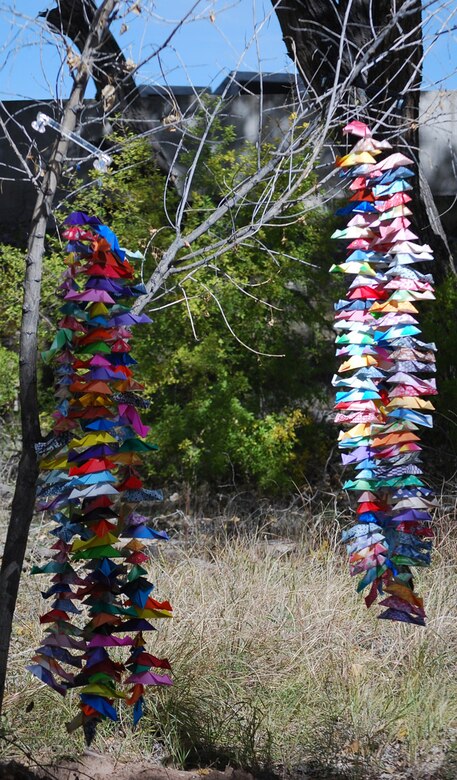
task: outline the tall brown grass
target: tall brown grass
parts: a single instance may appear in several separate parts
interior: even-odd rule
[[[297,519],[282,515],[281,524],[289,529],[288,541],[275,541],[270,535],[278,520],[271,509],[262,530],[255,533],[237,532],[237,519],[220,519],[220,527],[230,527],[231,537],[199,535],[187,544],[172,543],[159,549],[151,567],[157,595],[173,601],[176,618],[161,622],[151,641],[152,652],[171,658],[175,683],[171,691],[151,692],[145,718],[134,733],[130,726],[130,710],[124,709],[116,726],[102,725],[96,747],[124,758],[149,755],[182,766],[237,764],[258,771],[266,768],[295,773],[300,769],[334,771],[342,777],[364,777],[382,770],[398,776],[404,767],[438,764],[443,777],[453,778],[457,720],[457,536],[452,525],[453,502],[448,502],[449,508],[438,520],[438,539],[432,569],[418,573],[418,592],[425,596],[428,618],[426,629],[376,620],[376,608],[367,611],[348,573],[344,550],[339,543],[338,523],[332,523],[330,510],[319,516],[303,513],[303,527],[298,530]],[[24,668],[40,638],[38,615],[44,609],[39,592],[47,579],[23,574],[11,656],[4,728],[4,744],[7,755],[27,753],[40,760],[83,750],[81,735],[68,737],[63,723],[76,711],[77,693],[63,699],[29,676]],[[47,527],[35,526],[28,558],[41,561]],[[198,524],[188,517],[189,528]]]

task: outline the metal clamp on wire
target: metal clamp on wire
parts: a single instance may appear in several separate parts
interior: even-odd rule
[[[36,120],[31,123],[32,128],[39,133],[44,133],[48,125],[76,144],[85,149],[95,156],[93,167],[104,173],[112,162],[112,158],[107,154],[103,152],[95,146],[74,132],[65,130],[60,123],[42,112],[38,112]]]

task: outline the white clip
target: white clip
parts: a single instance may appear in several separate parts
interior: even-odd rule
[[[85,149],[97,158],[94,161],[93,165],[96,170],[105,172],[113,160],[109,155],[103,152],[92,144],[74,132],[65,130],[60,123],[43,113],[39,112],[36,119],[31,124],[33,129],[40,133],[44,133],[48,125],[76,144]]]

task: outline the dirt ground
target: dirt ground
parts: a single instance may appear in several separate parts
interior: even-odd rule
[[[71,761],[60,763],[58,767],[37,767],[32,770],[14,762],[7,764],[0,765],[0,780],[253,780],[253,776],[244,771],[227,768],[224,772],[211,769],[204,769],[192,771],[182,771],[153,764],[151,761],[138,761],[127,763],[115,763],[112,759],[97,753],[88,752],[77,761]]]
[[[247,771],[227,767],[224,771],[208,768],[185,771],[162,766],[149,759],[126,762],[117,761],[110,757],[89,749],[77,760],[60,761],[57,765],[25,766],[14,761],[7,763],[0,763],[0,780],[268,780],[268,778],[280,778],[282,773],[261,773],[261,777],[255,777]],[[385,765],[381,772],[374,774],[370,771],[366,776],[363,771],[353,773],[323,772],[310,767],[300,767],[294,775],[284,774],[284,780],[350,780],[360,780],[365,777],[371,780],[457,780],[457,766],[453,764],[447,767],[434,757],[430,756],[421,766],[399,769]]]

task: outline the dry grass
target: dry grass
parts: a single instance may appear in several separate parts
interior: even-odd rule
[[[309,766],[338,771],[340,777],[366,777],[370,766],[377,773],[376,766],[397,777],[404,766],[442,764],[440,777],[453,778],[452,761],[457,722],[457,539],[447,517],[440,519],[441,533],[432,568],[420,577],[419,592],[425,596],[429,622],[426,629],[377,621],[375,608],[367,612],[348,574],[344,553],[335,540],[323,532],[322,522],[314,522],[302,539],[286,545],[265,542],[261,535],[237,537],[216,544],[199,541],[191,547],[172,545],[155,559],[152,569],[159,597],[170,597],[176,610],[176,620],[162,622],[151,643],[152,650],[172,660],[175,684],[172,690],[152,695],[142,727],[133,734],[129,726],[130,713],[125,710],[119,726],[103,726],[98,745],[101,749],[125,755],[163,757],[178,765],[235,764],[253,768],[272,766],[290,771]],[[13,644],[5,720],[6,735],[16,743],[6,751],[17,754],[21,746],[39,761],[82,750],[81,736],[68,737],[63,724],[76,710],[76,695],[62,699],[29,676],[23,669],[40,637],[37,615],[43,610],[39,589],[45,586],[47,578],[23,576]],[[31,559],[38,558],[45,528],[37,527],[32,535]]]

